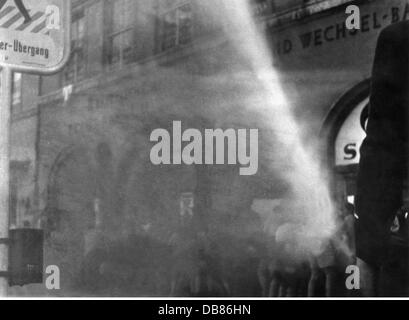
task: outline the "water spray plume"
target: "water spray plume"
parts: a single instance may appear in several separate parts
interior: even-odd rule
[[[238,53],[250,67],[248,76],[256,89],[255,94],[259,96],[257,105],[251,107],[256,107],[262,114],[264,119],[270,123],[271,129],[280,147],[280,152],[286,155],[286,164],[291,170],[277,170],[289,184],[291,189],[291,200],[299,213],[300,223],[303,227],[299,235],[300,241],[316,252],[319,250],[321,240],[327,239],[335,230],[334,208],[331,199],[329,189],[324,174],[325,170],[320,166],[320,160],[315,157],[316,151],[313,145],[307,146],[303,140],[301,126],[295,119],[291,105],[282,87],[278,73],[273,68],[272,56],[262,32],[254,19],[250,5],[247,0],[228,1],[224,0],[221,6],[226,14],[226,21],[224,28],[230,41],[235,47]]]

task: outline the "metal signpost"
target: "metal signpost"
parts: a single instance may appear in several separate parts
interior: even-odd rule
[[[8,282],[8,264],[9,212],[9,178],[10,120],[13,72],[40,74],[47,74],[56,72],[62,68],[69,58],[70,46],[70,25],[71,7],[70,0],[0,0],[0,56],[1,78],[0,87],[1,91],[0,116],[0,296],[7,296]]]

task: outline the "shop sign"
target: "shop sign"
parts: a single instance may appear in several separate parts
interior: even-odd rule
[[[342,125],[335,140],[335,166],[342,166],[358,164],[360,159],[360,155],[359,150],[366,135],[364,130],[366,123],[366,117],[369,98],[367,98],[358,104],[346,119]]]

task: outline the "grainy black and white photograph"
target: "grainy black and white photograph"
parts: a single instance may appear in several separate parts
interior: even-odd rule
[[[209,298],[310,299],[408,298],[409,290],[409,0],[0,0],[0,298],[79,298]],[[190,317],[195,311],[205,315],[251,315],[250,304],[208,305],[199,310],[165,305],[154,312],[158,315]]]

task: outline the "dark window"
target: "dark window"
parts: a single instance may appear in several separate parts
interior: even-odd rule
[[[169,49],[173,48],[179,45],[184,45],[190,43],[192,40],[192,9],[190,3],[186,3],[170,10],[166,12],[161,13],[159,17],[159,47],[160,51],[165,51]]]
[[[135,0],[115,0],[111,2],[111,13],[110,17],[111,21],[111,27],[108,36],[108,48],[109,52],[108,57],[108,61],[111,66],[120,66],[134,61],[135,44],[134,39],[134,26],[135,18],[134,10]]]
[[[70,83],[81,80],[85,77],[86,73],[86,63],[87,59],[86,54],[86,22],[85,15],[83,10],[82,10],[73,14],[71,26],[71,53],[70,60],[65,69],[64,74],[64,83]]]
[[[9,223],[10,227],[16,227],[17,225],[17,201],[18,191],[16,182],[12,180],[11,184],[10,185],[10,219]]]

